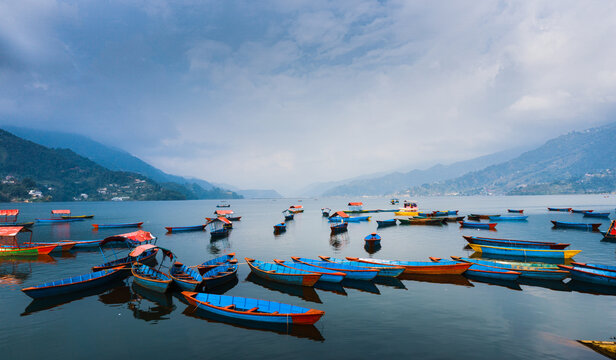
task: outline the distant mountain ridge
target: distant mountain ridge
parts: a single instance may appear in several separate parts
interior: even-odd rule
[[[408,188],[409,193],[417,195],[434,195],[457,194],[463,195],[486,194],[543,194],[566,193],[599,193],[616,191],[616,122],[604,126],[571,133],[549,140],[543,145],[506,162],[490,166],[478,171],[474,171],[459,177],[441,182]]]

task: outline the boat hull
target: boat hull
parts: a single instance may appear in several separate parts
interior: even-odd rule
[[[494,230],[497,224],[495,223],[479,223],[463,221],[460,221],[459,223],[461,227],[466,228],[472,228],[481,229]]]
[[[169,288],[173,280],[167,275],[159,272],[153,269],[150,269],[153,274],[159,273],[158,278],[147,277],[142,275],[139,271],[135,268],[141,264],[134,264],[131,270],[133,277],[133,282],[143,287],[159,293],[165,293]]]
[[[556,221],[552,220],[553,226],[556,228],[568,228],[585,230],[598,231],[601,224],[602,223],[576,223],[568,222]]]
[[[168,233],[181,232],[199,231],[203,231],[205,229],[205,225],[196,225],[194,226],[174,227],[165,227]]]
[[[393,261],[389,263],[379,262],[372,259],[366,259],[350,257],[347,257],[348,260],[357,261],[368,264],[376,264],[400,267],[404,268],[403,274],[412,274],[435,275],[458,275],[463,273],[472,265],[462,262],[451,262],[451,261],[442,263],[436,262],[415,262]]]
[[[265,270],[255,265],[253,259],[246,258],[246,261],[250,268],[255,275],[265,279],[280,283],[304,286],[313,286],[320,278],[322,274],[313,273],[299,270],[291,271],[294,269],[284,268],[290,271],[287,272],[274,270],[272,271]],[[279,267],[283,268],[285,267],[281,266]]]
[[[594,284],[609,286],[616,286],[616,272],[599,270],[588,268],[580,268],[573,266],[560,265],[558,266],[569,271],[570,275],[573,280],[581,281]]]
[[[487,238],[478,237],[470,236],[463,236],[468,243],[474,244],[491,246],[510,247],[520,248],[539,249],[564,249],[571,244],[554,243],[544,242],[537,242],[518,240]]]
[[[296,257],[292,257],[292,261],[296,262],[330,270],[343,273],[345,274],[345,279],[358,280],[370,280],[374,279],[378,275],[378,271],[371,269],[366,269],[360,268],[354,269],[351,267],[340,264],[332,263],[325,261],[314,261],[310,259],[304,259]]]
[[[135,223],[125,223],[105,224],[92,224],[92,225],[94,229],[107,228],[122,228],[141,227],[143,224],[143,222],[137,222]]]
[[[580,250],[556,250],[534,249],[504,247],[488,246],[484,245],[470,244],[469,245],[475,252],[493,255],[499,255],[523,258],[539,258],[562,259],[568,259],[582,251]]]
[[[124,278],[129,274],[121,269],[108,269],[100,272],[100,276],[93,279],[72,283],[52,285],[44,287],[33,287],[21,289],[27,295],[35,299],[40,298],[61,295],[81,291],[98,287],[109,282]],[[58,281],[61,282],[66,279]]]

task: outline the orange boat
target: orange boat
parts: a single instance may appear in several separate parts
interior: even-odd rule
[[[32,231],[22,226],[14,226],[9,227],[0,227],[0,256],[27,256],[44,255],[48,254],[58,246],[55,242],[48,245],[29,244],[25,243],[20,245],[17,239],[17,235],[22,232],[30,232],[30,243],[32,238]]]
[[[414,274],[437,275],[458,275],[463,273],[473,264],[455,261],[427,262],[414,262],[408,261],[386,260],[366,258],[346,257],[347,260],[360,262],[369,264],[388,265],[394,267],[403,267],[404,271],[403,274]]]

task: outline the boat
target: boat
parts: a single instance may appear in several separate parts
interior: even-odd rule
[[[294,262],[310,265],[318,268],[322,268],[339,272],[345,273],[345,279],[364,280],[372,280],[377,276],[378,272],[376,269],[367,268],[329,262],[297,257],[291,257]]]
[[[224,200],[222,201],[218,204],[215,206],[218,208],[226,208],[231,207],[231,205],[225,201]]]
[[[390,204],[393,205],[399,204],[399,199],[395,198],[393,198],[390,200]]]
[[[611,359],[616,359],[616,342],[612,341],[604,341],[582,340],[576,340],[580,343],[598,353],[602,355]]]
[[[553,280],[560,281],[564,279],[569,275],[568,271],[561,270],[557,265],[551,264],[545,264],[522,262],[510,262],[493,260],[493,261],[451,256],[453,260],[490,267],[493,267],[505,270],[520,272],[520,277],[524,277],[529,278],[545,280]]]
[[[162,293],[166,292],[173,280],[169,275],[164,273],[149,266],[135,261],[132,266],[131,271],[133,278],[133,282],[141,286],[154,291]]]
[[[327,220],[330,222],[354,222],[369,221],[371,217],[372,216],[362,216],[350,217],[347,215],[346,217],[334,216],[331,217]]]
[[[218,218],[208,219],[206,225],[210,225],[210,235],[211,239],[222,238],[227,237],[229,233],[229,228],[225,226],[232,224],[226,217],[219,216]]]
[[[43,244],[33,243],[31,242],[32,238],[32,231],[27,228],[21,226],[11,227],[5,226],[7,227],[0,227],[0,256],[31,256],[46,255],[52,252],[57,247],[56,243]],[[17,238],[19,234],[25,232],[29,233],[29,240],[25,243],[20,244]]]
[[[321,274],[290,268],[276,264],[267,263],[246,257],[245,259],[251,270],[254,274],[265,279],[277,282],[296,285],[309,286],[313,286],[318,281],[321,276]]]
[[[71,250],[76,244],[76,242],[66,241],[62,241],[60,242],[51,242],[47,243],[37,242],[28,242],[24,243],[25,245],[38,246],[50,246],[55,244],[56,245],[51,251],[52,253],[63,252],[67,252]]]
[[[571,209],[571,212],[574,213],[581,213],[592,212],[595,210],[585,209]]]
[[[489,220],[494,221],[526,221],[528,217],[528,216],[521,215],[519,216],[499,216],[501,215],[494,217],[490,217]]]
[[[5,223],[16,223],[20,211],[17,209],[0,209],[0,218],[1,216],[0,222]]]
[[[478,222],[460,221],[459,223],[461,227],[466,228],[471,228],[484,229],[495,230],[497,223],[484,223]]]
[[[403,217],[396,219],[399,221],[401,225],[442,225],[446,222],[441,219],[423,218],[404,217]]]
[[[241,221],[241,217],[243,216],[228,216],[227,218],[231,221],[235,222],[236,221]]]
[[[236,279],[237,275],[238,266],[235,262],[234,264],[228,262],[210,269],[202,274],[202,278],[201,289],[206,290],[213,289],[219,286]]]
[[[466,216],[433,216],[428,218],[435,220],[439,220],[444,223],[447,222],[456,222],[463,221],[465,217]]]
[[[475,264],[473,264],[466,270],[465,275],[467,275],[484,278],[494,279],[508,281],[514,281],[518,279],[521,273],[516,271],[507,270],[491,267],[484,266]]]
[[[616,266],[599,264],[586,263],[572,262],[570,264],[577,267],[586,268],[609,271],[616,272]]]
[[[303,206],[301,205],[291,205],[288,210],[293,213],[295,214],[298,213],[303,213],[304,211]]]
[[[121,268],[112,268],[90,273],[60,280],[49,282],[39,285],[33,287],[29,287],[21,289],[25,294],[35,299],[59,295],[95,288],[105,284],[109,282],[124,278],[129,274]]]
[[[348,231],[348,222],[343,222],[341,223],[333,224],[330,226],[331,232],[331,234],[337,234],[339,233]]]
[[[113,268],[119,267],[123,269],[130,269],[133,263],[138,262],[145,264],[151,264],[156,262],[156,254],[158,253],[158,249],[155,245],[147,244],[148,248],[144,251],[140,249],[144,249],[139,246],[130,252],[128,256],[118,259],[111,261],[92,267],[92,271],[98,271]],[[104,245],[104,241],[101,245]]]
[[[584,223],[568,222],[551,220],[552,223],[554,228],[569,228],[587,230],[595,231],[599,231],[599,227],[601,226],[601,223]]]
[[[184,291],[191,291],[200,290],[200,288],[203,278],[199,273],[199,272],[181,263],[176,261],[172,265],[169,270],[169,274],[173,281],[178,287]]]
[[[103,246],[109,243],[124,243],[130,246],[136,246],[144,244],[152,243],[157,238],[149,232],[142,230],[138,230],[133,232],[109,236],[101,241],[99,246]]]
[[[419,212],[415,210],[415,211],[404,209],[402,208],[398,211],[394,212],[394,215],[398,216],[413,217],[418,216],[419,214]]]
[[[181,232],[199,231],[203,231],[204,230],[206,225],[204,224],[202,225],[187,226],[177,227],[165,227],[168,233]]]
[[[62,215],[61,218],[64,219],[90,219],[94,217],[94,215]]]
[[[201,264],[196,266],[197,270],[202,274],[211,269],[218,266],[223,265],[227,263],[233,264],[237,264],[237,259],[235,259],[235,253],[231,253],[206,261]]]
[[[534,249],[510,247],[501,247],[473,244],[468,244],[475,252],[496,255],[501,255],[514,257],[535,258],[570,259],[582,250],[569,250],[547,249]]]
[[[31,227],[34,225],[34,222],[20,222],[8,223],[4,223],[0,222],[0,227],[5,227],[18,226],[30,228]]]
[[[569,207],[561,208],[547,207],[548,211],[563,212],[569,212],[573,209]]]
[[[374,233],[367,235],[364,239],[366,247],[367,246],[375,246],[380,245],[381,241],[381,237],[377,234],[375,233]]]
[[[584,212],[584,217],[601,218],[609,218],[610,214],[610,212]]]
[[[53,218],[43,219],[37,218],[34,220],[38,223],[52,223],[50,224],[57,223],[65,223],[78,221],[82,221],[84,219],[75,219],[69,218],[65,219],[61,218]]]
[[[602,240],[605,241],[616,241],[616,220],[612,220],[609,227],[607,231],[603,234],[604,236]]]
[[[93,228],[97,230],[101,228],[124,228],[137,227],[141,227],[143,224],[143,222],[136,222],[132,223],[119,223],[99,224],[92,224]]]
[[[382,227],[393,226],[397,225],[397,220],[395,219],[389,219],[387,220],[376,220],[377,224],[377,227]]]
[[[286,225],[283,221],[283,223],[280,223],[273,226],[274,228],[274,233],[278,234],[286,231]]]
[[[360,262],[370,264],[376,264],[399,267],[404,267],[404,274],[442,275],[458,275],[464,273],[470,264],[457,261],[422,262],[374,259],[368,258],[364,258],[346,257],[347,260]]]
[[[377,276],[394,277],[398,276],[404,272],[404,267],[392,267],[391,265],[373,264],[369,264],[361,262],[344,259],[333,258],[328,256],[319,256],[323,261],[345,265],[365,268],[374,269],[378,271]]]
[[[525,211],[522,209],[508,209],[506,210],[510,213],[522,213]]]
[[[592,268],[581,267],[564,265],[557,265],[561,268],[566,270],[570,272],[570,277],[574,280],[595,284],[607,286],[616,286],[616,272],[612,271],[604,270],[600,270]]]
[[[346,274],[343,272],[321,268],[301,263],[285,261],[284,260],[274,259],[274,262],[279,265],[290,268],[309,272],[313,273],[322,274],[318,281],[333,283],[339,283],[345,278]]]
[[[536,241],[514,240],[507,239],[491,238],[471,236],[462,236],[466,241],[473,244],[493,246],[514,247],[528,248],[535,249],[564,249],[570,245],[565,243],[543,242]]]
[[[291,212],[287,209],[286,209],[281,212],[283,213],[285,222],[294,219],[294,213]]]
[[[240,297],[183,291],[182,294],[190,304],[196,308],[218,315],[234,319],[246,320],[255,322],[278,323],[290,325],[311,325],[315,323],[324,315],[323,311],[295,306],[271,301],[262,300]]]
[[[322,208],[321,210],[323,218],[324,217],[329,217],[330,213],[331,213],[331,209],[329,208]]]

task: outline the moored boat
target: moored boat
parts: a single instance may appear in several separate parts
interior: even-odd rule
[[[44,244],[32,243],[32,231],[27,228],[20,226],[16,226],[14,227],[0,227],[0,256],[29,256],[46,255],[52,252],[58,245],[55,243]],[[17,238],[19,234],[25,232],[29,233],[29,240],[25,243],[20,244]]]
[[[204,230],[206,225],[204,224],[202,225],[187,226],[175,227],[165,227],[168,233],[181,232],[199,231],[203,231]]]
[[[42,219],[38,218],[34,220],[38,223],[52,223],[50,224],[59,223],[65,223],[78,221],[82,221],[84,219],[77,218],[79,219],[69,218],[66,219],[62,218],[52,218]]]
[[[471,213],[469,216],[469,218],[474,218],[483,219],[485,220],[501,216],[500,214],[477,214]]]
[[[584,223],[568,222],[551,220],[552,223],[555,228],[567,228],[578,229],[595,231],[599,231],[599,227],[601,226],[601,223]]]
[[[521,240],[502,239],[496,238],[491,238],[471,236],[462,236],[466,241],[472,244],[495,246],[512,247],[516,247],[536,249],[564,249],[571,244],[548,242],[531,241]]]
[[[130,252],[128,256],[118,259],[111,261],[92,267],[92,271],[98,271],[107,269],[111,268],[115,268],[130,269],[135,262],[139,262],[143,264],[151,264],[157,261],[155,258],[158,252],[158,248],[156,246],[149,244],[139,246]]]
[[[169,274],[175,284],[184,291],[191,291],[200,290],[200,288],[203,278],[199,273],[199,272],[181,263],[176,261],[172,265],[169,270]]]
[[[202,278],[201,289],[207,290],[208,289],[213,289],[230,281],[234,280],[237,276],[238,265],[230,263],[225,263],[209,270],[202,274]]]
[[[321,210],[323,218],[324,217],[329,217],[331,212],[331,209],[329,208],[322,208]]]
[[[381,241],[381,237],[377,234],[375,233],[373,233],[368,235],[364,238],[365,244],[365,245],[370,246],[375,246],[380,245]]]
[[[138,284],[141,286],[154,291],[163,293],[167,291],[173,280],[169,275],[164,273],[149,266],[135,261],[132,266],[131,271],[133,278],[133,282]]]
[[[99,224],[92,224],[93,228],[96,230],[102,228],[124,228],[137,227],[141,227],[143,224],[143,222],[135,222],[131,223],[119,223]]]
[[[587,268],[607,271],[616,272],[616,266],[611,265],[597,264],[589,263],[571,262],[571,265],[582,268]]]
[[[424,218],[402,217],[397,219],[400,223],[402,225],[442,225],[446,222],[442,219]]]
[[[112,281],[124,278],[129,274],[120,268],[112,268],[64,279],[45,283],[37,286],[24,288],[22,290],[25,294],[35,299],[45,297],[60,295],[95,288]]]
[[[465,275],[475,276],[477,277],[493,279],[508,281],[514,281],[518,279],[521,273],[516,271],[507,270],[491,267],[484,266],[475,264],[473,264],[466,270]]]
[[[183,291],[182,294],[191,305],[199,309],[221,316],[227,317],[233,319],[239,319],[257,322],[261,322],[302,325],[311,325],[315,323],[324,315],[323,311],[295,306],[276,302],[231,296],[191,292]]]
[[[520,272],[520,276],[529,278],[547,280],[562,280],[569,275],[568,271],[561,270],[556,264],[544,264],[521,262],[513,262],[493,260],[486,260],[467,258],[463,257],[451,256],[452,259],[472,264],[482,265],[482,266],[499,268],[500,269]]]
[[[397,220],[395,219],[389,219],[387,220],[376,220],[377,224],[377,227],[382,227],[393,226],[397,225]]]
[[[295,214],[298,213],[303,213],[304,211],[303,206],[301,205],[291,205],[288,210],[293,213]]]
[[[604,270],[600,270],[592,268],[581,267],[564,265],[557,265],[561,268],[566,270],[570,272],[570,275],[573,280],[587,282],[600,285],[611,286],[616,286],[616,272],[612,271]]]
[[[286,224],[283,222],[284,223],[280,223],[273,226],[274,230],[274,233],[278,234],[286,231]]]
[[[528,217],[528,216],[521,215],[519,216],[499,216],[501,215],[494,217],[490,217],[489,220],[494,221],[526,221]]]
[[[612,341],[604,341],[582,340],[576,340],[580,343],[600,354],[611,359],[616,359],[616,342]]]
[[[318,268],[322,268],[335,271],[341,272],[346,274],[344,279],[363,280],[371,280],[375,278],[378,274],[378,270],[364,267],[360,267],[317,260],[297,257],[291,257],[294,262],[310,265]]]
[[[573,213],[581,213],[592,212],[595,210],[587,209],[571,209],[570,211]]]
[[[459,221],[460,226],[466,228],[472,228],[483,229],[494,230],[497,224],[498,223],[487,223],[475,222],[463,221]]]
[[[332,234],[336,234],[348,231],[348,222],[341,222],[343,223],[338,223],[330,225],[331,233]]]
[[[510,213],[522,213],[525,211],[522,209],[508,209],[506,210]]]
[[[227,237],[229,234],[229,229],[230,228],[226,227],[232,223],[225,217],[220,216],[216,218],[208,219],[206,225],[210,225],[210,237],[213,239]]]
[[[32,246],[50,246],[55,244],[56,246],[50,251],[54,253],[59,252],[66,252],[71,250],[76,244],[76,242],[66,241],[62,241],[60,242],[52,242],[48,243],[34,242],[30,242],[24,243],[25,245]]]
[[[254,274],[265,279],[282,283],[306,286],[313,286],[318,281],[321,276],[321,274],[290,268],[276,264],[267,263],[249,258],[244,258]]]
[[[301,263],[285,261],[284,260],[274,259],[274,262],[279,265],[290,268],[314,273],[321,274],[319,281],[333,283],[339,283],[345,278],[346,274],[342,272],[320,268],[314,266]]]
[[[572,210],[572,208],[571,207],[559,208],[551,207],[547,207],[548,211],[563,212],[568,212]]]
[[[340,259],[327,256],[320,256],[318,257],[324,261],[344,265],[374,269],[378,271],[377,276],[394,277],[398,276],[404,272],[404,267],[379,264],[370,264],[357,261],[352,261],[344,259]]]
[[[237,260],[235,257],[235,253],[229,253],[204,262],[201,264],[196,266],[197,270],[202,274],[207,271],[215,267],[228,263],[233,264],[237,264]]]
[[[388,260],[365,258],[346,257],[347,260],[360,262],[368,264],[375,264],[398,267],[404,267],[404,274],[444,275],[455,275],[464,273],[470,265],[462,262],[456,261],[423,262],[402,261],[394,260]]]
[[[592,211],[594,212],[584,212],[583,214],[584,217],[599,218],[609,218],[610,214],[610,212],[596,212]]]
[[[542,258],[563,259],[567,259],[571,258],[582,251],[580,250],[569,250],[547,249],[536,249],[522,248],[508,247],[492,246],[473,244],[468,244],[475,252],[496,255],[500,255],[525,258]]]

